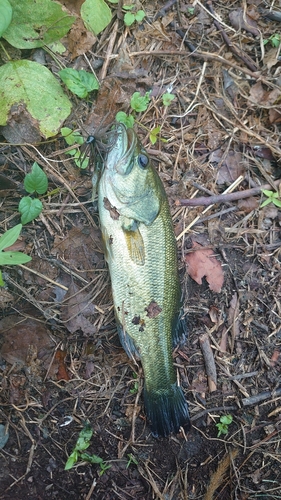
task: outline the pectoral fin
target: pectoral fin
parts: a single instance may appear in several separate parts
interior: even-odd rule
[[[134,229],[136,230],[129,230],[123,229],[127,246],[128,251],[131,259],[135,264],[140,265],[144,265],[145,263],[145,249],[143,239],[141,234],[138,228]]]

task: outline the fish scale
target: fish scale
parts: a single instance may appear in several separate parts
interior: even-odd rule
[[[118,124],[113,131],[115,140],[111,139],[111,147],[107,153],[98,187],[98,198],[100,222],[111,281],[116,321],[120,340],[129,357],[140,359],[143,367],[145,383],[144,388],[144,400],[147,415],[151,423],[152,431],[155,436],[166,436],[173,432],[178,432],[180,426],[189,427],[188,407],[181,388],[177,386],[175,369],[173,364],[172,349],[179,336],[180,288],[177,266],[177,251],[168,201],[162,182],[133,130]]]

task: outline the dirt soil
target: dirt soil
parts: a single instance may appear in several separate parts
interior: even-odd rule
[[[72,96],[73,112],[65,125],[80,131],[85,138],[113,120],[117,111],[129,111],[131,94],[152,91],[148,110],[137,115],[135,127],[163,181],[168,195],[178,244],[179,267],[184,295],[184,316],[189,332],[187,340],[174,351],[174,362],[190,408],[192,430],[161,439],[153,438],[145,415],[142,396],[143,380],[141,366],[131,363],[119,344],[113,313],[110,282],[103,254],[96,204],[91,201],[91,168],[81,171],[74,164],[62,137],[35,145],[1,145],[0,218],[2,233],[21,221],[16,207],[24,194],[23,179],[35,160],[45,170],[49,181],[48,195],[41,198],[45,209],[38,218],[24,226],[15,248],[32,256],[32,261],[24,266],[4,267],[5,287],[1,289],[0,356],[0,499],[108,500],[281,499],[281,354],[281,254],[280,163],[281,84],[279,48],[273,46],[271,37],[280,32],[281,3],[258,0],[190,3],[180,0],[176,2],[142,1],[146,19],[125,28],[122,11],[116,3],[112,23],[89,47],[77,30],[75,43],[68,36],[64,41],[67,52],[55,59],[45,52],[45,64],[56,74],[61,65],[95,72],[102,87],[86,101]],[[101,459],[91,464],[79,457],[69,470],[63,470],[81,431],[87,427],[94,431],[86,452]],[[260,186],[276,194],[277,204],[260,205],[267,199]],[[152,146],[148,133],[159,125],[162,137]],[[168,107],[163,105],[162,95],[169,92],[175,96]]]

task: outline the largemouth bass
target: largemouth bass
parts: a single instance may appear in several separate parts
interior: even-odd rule
[[[100,222],[105,248],[105,254],[110,273],[116,321],[121,344],[130,358],[140,358],[144,373],[144,402],[147,416],[151,423],[153,436],[166,436],[173,432],[178,432],[180,427],[190,428],[188,406],[181,388],[177,385],[176,374],[172,356],[173,345],[177,343],[182,332],[179,319],[181,294],[177,266],[177,255],[175,237],[167,198],[163,185],[146,152],[132,129],[126,129],[124,125],[119,124],[110,132],[109,145],[98,186],[98,201]]]

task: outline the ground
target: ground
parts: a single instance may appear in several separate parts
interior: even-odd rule
[[[86,101],[71,96],[74,110],[65,125],[79,130],[85,138],[113,120],[117,111],[128,112],[131,94],[151,91],[151,100],[147,110],[137,115],[136,129],[162,179],[169,198],[178,245],[179,268],[184,296],[184,317],[189,333],[185,342],[174,350],[175,367],[189,404],[192,426],[190,432],[159,439],[153,438],[144,412],[142,395],[143,381],[141,366],[129,361],[119,343],[113,315],[109,276],[105,264],[96,208],[91,199],[91,169],[79,170],[65,151],[67,147],[61,136],[34,146],[3,144],[1,152],[1,232],[20,222],[17,206],[24,193],[23,178],[35,160],[44,170],[49,180],[48,196],[42,197],[44,210],[38,218],[24,226],[16,248],[32,256],[30,264],[3,268],[5,286],[0,292],[2,318],[0,325],[1,353],[0,461],[0,499],[34,499],[128,500],[169,499],[281,499],[280,436],[281,411],[280,356],[281,334],[281,278],[280,274],[281,214],[278,190],[280,175],[280,50],[272,45],[270,37],[280,31],[280,24],[269,12],[270,3],[260,0],[188,3],[180,0],[176,2],[141,2],[147,18],[126,28],[121,10],[116,7],[111,25],[80,56],[70,49],[70,38],[65,38],[66,54],[55,59],[45,53],[45,64],[56,73],[58,58],[64,66],[91,71],[94,67],[101,84],[100,91]],[[83,428],[93,430],[87,453],[103,460],[90,464],[80,457],[68,471],[65,466]],[[279,203],[260,206],[266,198],[261,188],[276,192]],[[161,126],[161,138],[153,146],[149,140],[149,130]],[[163,93],[172,93],[175,97],[169,106],[162,105]],[[272,2],[272,9],[280,16],[281,2]],[[191,206],[192,200],[204,196],[203,205]],[[212,195],[221,195],[228,189],[226,196],[207,200]],[[232,420],[225,424],[219,419],[226,416]]]

